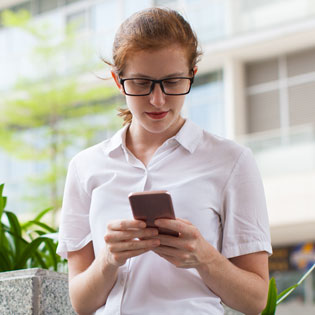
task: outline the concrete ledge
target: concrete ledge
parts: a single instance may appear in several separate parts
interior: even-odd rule
[[[54,315],[59,314],[68,315],[73,315],[77,314],[73,310],[69,299],[68,288],[68,279],[67,274],[36,268],[0,273],[0,315]]]

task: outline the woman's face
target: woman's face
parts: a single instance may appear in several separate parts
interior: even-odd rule
[[[156,134],[161,133],[169,137],[175,134],[180,128],[184,121],[180,114],[185,100],[185,95],[164,95],[159,84],[155,84],[153,91],[148,96],[130,96],[126,95],[126,99],[127,105],[133,116],[130,131],[135,130],[138,132],[147,132]],[[175,45],[157,50],[145,50],[137,52],[128,57],[124,71],[121,79],[136,78],[144,78],[157,80],[175,77],[191,77],[192,73],[189,68],[185,49],[178,45]],[[120,90],[124,93],[122,86],[118,83]]]

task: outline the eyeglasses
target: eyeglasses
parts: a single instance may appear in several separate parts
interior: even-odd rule
[[[124,79],[120,78],[120,83],[123,87],[125,94],[131,96],[145,96],[151,94],[155,86],[155,84],[159,84],[161,89],[164,94],[169,95],[185,95],[190,92],[191,86],[194,80],[194,77],[173,77],[160,80],[156,80],[141,78],[130,78]]]

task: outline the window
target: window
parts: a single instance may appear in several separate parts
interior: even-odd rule
[[[82,31],[86,29],[88,29],[88,20],[87,11],[83,10],[85,11],[82,11],[76,12],[67,16],[67,25],[73,25],[76,31]]]
[[[224,1],[218,0],[186,0],[186,12],[188,20],[191,23],[192,27],[197,34],[200,41],[204,43],[213,40],[223,37],[225,34],[225,22]]]
[[[241,6],[244,11],[247,10],[251,10],[256,9],[260,7],[268,5],[273,3],[279,1],[279,0],[245,0],[240,0]],[[284,1],[282,0],[280,0],[280,1]]]
[[[154,3],[155,6],[164,6],[176,3],[178,1],[176,0],[155,0]]]
[[[35,0],[34,3],[35,3],[36,13],[39,14],[55,9],[58,7],[58,0]]]
[[[278,129],[280,128],[280,113],[279,94],[279,90],[269,91],[249,96],[247,101],[249,105],[247,113],[247,129],[248,133],[252,133],[259,132],[267,130]]]
[[[218,71],[200,77],[196,77],[195,82],[192,87],[191,91],[187,96],[185,106],[186,116],[204,129],[218,135],[224,136],[225,132],[224,117],[224,97],[222,71]]]
[[[22,10],[26,10],[30,12],[32,11],[31,8],[32,8],[31,5],[31,1],[27,1],[25,2],[24,2],[9,8],[11,11],[16,12]]]
[[[275,129],[283,129],[299,125],[313,124],[315,120],[315,108],[314,104],[315,94],[315,48],[310,49],[279,56],[278,57],[247,64],[245,68],[247,89],[247,132],[252,133]]]
[[[139,10],[139,8],[143,9],[151,7],[152,1],[150,0],[139,0],[135,1],[133,0],[124,0],[124,18],[126,18],[133,14],[134,13]]]
[[[79,1],[81,0],[65,0],[66,5],[67,4],[71,4]]]

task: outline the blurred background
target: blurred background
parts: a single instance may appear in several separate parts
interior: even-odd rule
[[[254,153],[263,178],[267,200],[274,253],[270,258],[270,274],[276,278],[279,291],[295,283],[315,260],[315,0],[76,0],[0,0],[0,183],[5,183],[5,193],[8,197],[8,208],[22,217],[52,205],[56,210],[55,224],[57,224],[67,166],[70,158],[77,152],[112,135],[121,125],[116,109],[125,105],[110,79],[109,70],[101,59],[111,60],[111,48],[115,32],[122,21],[134,12],[147,7],[156,6],[169,7],[180,11],[196,31],[204,53],[194,85],[185,105],[184,114],[205,129],[215,134],[229,138],[250,147]],[[278,309],[278,314],[296,314],[293,307],[303,307],[304,314],[315,314],[315,275],[309,277]]]

